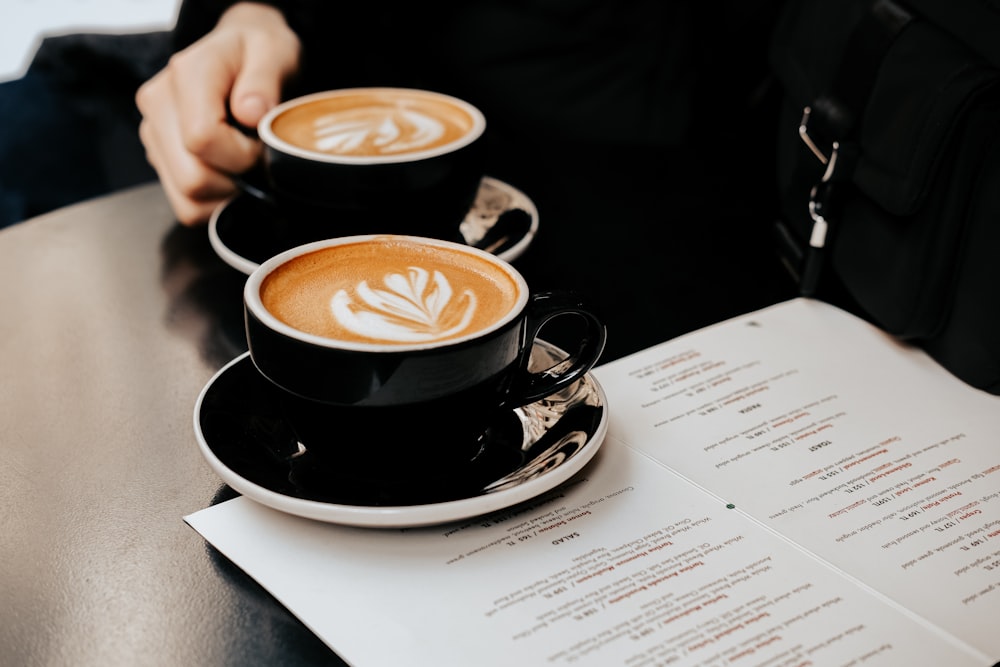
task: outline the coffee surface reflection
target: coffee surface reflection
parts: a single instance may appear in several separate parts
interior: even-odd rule
[[[263,306],[280,321],[300,331],[339,341],[382,344],[418,344],[452,340],[480,333],[508,319],[523,298],[523,288],[501,264],[478,257],[472,253],[401,240],[375,239],[325,248],[295,257],[275,269],[262,282],[260,293]]]

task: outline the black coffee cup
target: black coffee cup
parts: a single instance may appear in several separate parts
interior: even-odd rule
[[[257,168],[234,179],[241,189],[275,207],[295,229],[295,238],[322,238],[370,233],[408,234],[453,240],[458,238],[458,228],[472,204],[484,172],[485,156],[483,134],[487,123],[481,111],[462,99],[427,90],[381,87],[330,90],[288,100],[270,111],[258,124],[257,133],[264,145],[264,156]]]
[[[519,272],[502,259],[466,245],[422,237],[394,235],[367,235],[326,240],[297,247],[262,263],[248,278],[244,293],[247,339],[253,364],[278,389],[291,427],[315,460],[336,475],[363,476],[371,485],[418,486],[432,479],[454,479],[478,455],[487,429],[510,410],[553,394],[583,377],[598,360],[605,342],[605,328],[586,301],[571,292],[532,292]],[[544,326],[557,316],[581,319],[579,339],[564,359],[545,370],[529,370],[530,353]]]

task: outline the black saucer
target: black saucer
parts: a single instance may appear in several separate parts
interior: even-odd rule
[[[417,480],[403,495],[389,495],[352,482],[351,470],[337,475],[318,468],[306,448],[299,444],[281,415],[270,384],[260,376],[246,352],[221,369],[204,388],[195,407],[194,427],[204,457],[223,480],[237,491],[264,504],[289,513],[330,522],[366,526],[410,526],[444,522],[474,516],[513,505],[543,493],[566,481],[591,459],[601,444],[608,425],[603,391],[591,375],[551,397],[504,414],[488,430],[480,453],[463,470],[449,473],[449,478]],[[545,343],[535,347],[537,355],[556,355],[557,349]]]
[[[240,193],[216,209],[209,222],[209,238],[217,254],[228,264],[248,275],[263,261],[289,248],[320,239],[298,235],[290,231],[279,211],[268,203],[245,193]],[[483,178],[475,201],[460,228],[462,239],[456,239],[488,251],[508,261],[512,261],[521,255],[530,244],[538,228],[538,214],[535,205],[524,193],[501,181],[488,176]]]

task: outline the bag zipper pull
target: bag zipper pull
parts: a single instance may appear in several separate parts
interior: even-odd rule
[[[809,247],[804,262],[800,284],[800,295],[808,297],[814,295],[817,289],[824,260],[825,247],[830,224],[823,213],[829,209],[833,187],[833,176],[839,153],[839,142],[834,141],[829,159],[825,161],[826,169],[819,183],[814,186],[810,192],[809,211],[813,224],[809,241]]]

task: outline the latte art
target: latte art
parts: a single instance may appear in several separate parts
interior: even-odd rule
[[[446,131],[444,124],[439,120],[416,111],[392,109],[355,109],[346,112],[330,114],[317,119],[314,126],[315,142],[313,149],[323,152],[347,155],[378,155],[412,151],[430,147],[441,141]]]
[[[430,272],[420,267],[410,267],[406,275],[394,273],[384,277],[384,289],[373,289],[364,280],[357,286],[354,297],[347,289],[338,290],[331,301],[332,316],[341,326],[363,338],[401,342],[422,342],[461,335],[469,326],[475,314],[477,303],[474,291],[467,289],[456,295],[446,277],[439,271]]]
[[[476,335],[512,317],[528,297],[523,281],[502,262],[468,249],[392,236],[374,236],[301,254],[276,267],[261,282],[259,293],[262,306],[280,321],[299,331],[341,342],[384,345],[424,345]]]

